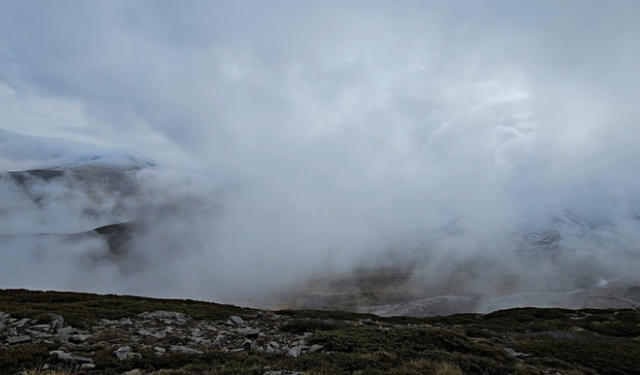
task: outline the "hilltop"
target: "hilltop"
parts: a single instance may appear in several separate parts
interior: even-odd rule
[[[286,310],[275,311],[251,309],[191,300],[156,299],[139,297],[60,292],[41,292],[22,290],[0,290],[0,374],[12,374],[39,369],[39,373],[54,371],[78,374],[281,374],[604,374],[640,374],[640,311],[632,309],[620,310],[576,310],[521,308],[498,311],[486,315],[468,314],[425,318],[385,317],[336,311]]]

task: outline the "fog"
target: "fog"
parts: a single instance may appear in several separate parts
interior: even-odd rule
[[[253,301],[327,273],[346,273],[359,266],[420,264],[415,276],[426,283],[437,283],[454,272],[527,274],[519,284],[551,284],[548,273],[593,272],[598,277],[631,277],[638,263],[640,163],[639,90],[640,31],[634,16],[640,9],[635,1],[554,1],[404,1],[308,1],[185,1],[2,2],[0,9],[0,166],[4,171],[55,167],[101,155],[144,155],[154,166],[128,173],[138,191],[131,197],[114,192],[97,200],[68,181],[33,186],[44,198],[35,204],[8,180],[2,179],[0,234],[78,233],[106,224],[132,220],[144,223],[126,262],[87,262],[82,255],[106,250],[96,238],[72,246],[42,237],[2,240],[0,287],[77,290],[195,298],[228,302]],[[559,231],[564,252],[551,260],[522,256],[523,234]],[[492,283],[478,282],[477,276],[468,276],[475,294]]]

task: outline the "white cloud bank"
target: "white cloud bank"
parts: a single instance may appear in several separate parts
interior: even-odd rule
[[[171,246],[191,247],[190,255],[163,262],[156,260],[136,278],[85,284],[71,277],[51,286],[232,299],[231,292],[259,290],[266,284],[280,285],[299,280],[320,266],[347,267],[355,260],[384,250],[382,239],[417,223],[440,223],[461,218],[474,234],[471,239],[445,247],[447,253],[463,256],[480,252],[477,237],[505,234],[520,219],[569,210],[617,225],[627,238],[636,238],[637,227],[627,214],[638,206],[640,154],[637,99],[640,95],[640,34],[633,16],[640,8],[634,1],[570,1],[495,1],[423,1],[223,2],[108,1],[4,2],[0,7],[0,127],[16,132],[61,137],[137,150],[171,169],[197,171],[220,186],[232,180],[220,214],[199,218],[188,229],[189,237],[178,230],[168,233],[192,240]],[[178,177],[168,184],[178,197],[181,188],[209,192],[209,187],[182,186]],[[163,246],[163,240],[145,245],[149,254]],[[0,157],[4,169],[11,169],[11,161]],[[179,228],[173,220],[161,228]]]

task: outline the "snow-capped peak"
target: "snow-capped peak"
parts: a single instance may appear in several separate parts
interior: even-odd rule
[[[127,169],[140,169],[156,165],[148,158],[134,151],[97,145],[89,143],[61,138],[36,136],[17,133],[0,128],[0,169],[5,170],[54,168],[59,169],[65,169],[81,167],[103,167]]]

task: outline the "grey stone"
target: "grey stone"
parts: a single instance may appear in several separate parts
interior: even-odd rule
[[[204,335],[201,329],[200,328],[196,328],[191,331],[191,335],[194,337],[202,337]]]
[[[297,346],[294,347],[289,349],[287,353],[287,357],[288,356],[296,358],[300,356],[302,352],[301,348]]]
[[[92,337],[92,335],[91,335],[76,334],[69,337],[68,341],[75,344],[79,344],[84,342],[88,339]]]
[[[0,333],[4,331],[6,329],[6,325],[4,323],[0,323]]]
[[[273,349],[278,349],[280,348],[280,344],[274,341],[270,341],[268,345],[271,347],[275,348]]]
[[[317,345],[315,345],[311,346],[308,351],[308,353],[314,353],[319,351],[323,349],[324,347],[325,346],[315,344]]]
[[[80,368],[82,370],[90,370],[95,369],[96,365],[92,363],[84,363],[86,364],[82,364]]]
[[[34,325],[30,327],[32,331],[33,330],[36,331],[47,332],[51,330],[51,326],[48,324],[41,324],[37,325]]]
[[[22,336],[11,337],[7,338],[7,343],[11,345],[29,342],[33,339],[30,336],[24,335]]]
[[[241,329],[237,329],[237,332],[244,335],[248,338],[250,339],[254,339],[259,337],[260,331],[259,329],[245,328],[239,328]]]
[[[200,354],[203,352],[202,351],[194,349],[179,345],[174,345],[169,348],[170,351],[174,353],[178,353],[193,354]]]
[[[121,361],[127,360],[135,358],[142,358],[141,354],[137,353],[134,353],[131,347],[126,346],[122,347],[121,347],[113,352]]]
[[[139,369],[136,369],[128,371],[124,373],[122,374],[124,375],[142,375],[142,373]]]
[[[141,336],[148,337],[152,337],[158,339],[162,339],[166,337],[166,333],[162,332],[159,332],[155,333],[142,329],[144,330],[139,330],[137,333]]]
[[[9,326],[11,327],[20,328],[24,327],[31,319],[27,318],[25,318],[20,320],[19,320],[10,324]]]
[[[128,318],[122,318],[119,322],[120,325],[131,326],[135,324]]]
[[[513,349],[507,347],[503,349],[510,355],[516,358],[524,358],[533,356],[533,354],[529,354],[517,352]]]
[[[49,352],[50,355],[57,355],[58,360],[62,362],[74,362],[80,364],[93,364],[93,360],[90,358],[83,357],[74,355],[70,353],[65,352],[61,350],[57,350]]]
[[[232,323],[237,326],[244,324],[244,320],[241,317],[237,316],[231,316],[229,319],[231,323]]]
[[[8,321],[10,317],[10,314],[0,311],[0,322],[4,323]]]
[[[36,331],[29,329],[27,329],[23,332],[34,338],[49,338],[52,336],[48,334],[40,331]]]
[[[64,319],[61,315],[55,314],[50,314],[52,313],[48,314],[51,320],[50,324],[51,328],[51,333],[57,331],[55,330],[64,326]]]
[[[68,341],[68,340],[70,337],[70,335],[59,335],[57,334],[53,336],[53,339],[57,341]]]
[[[183,313],[174,312],[166,311],[157,311],[153,312],[146,312],[137,316],[144,319],[171,319],[176,320],[180,319],[186,321],[193,320],[189,316]]]
[[[59,327],[61,328],[57,328],[56,333],[62,335],[74,335],[79,334],[79,331],[76,329],[72,327]]]
[[[249,350],[254,349],[254,345],[253,341],[249,340],[246,340],[242,343],[241,348],[245,350]]]
[[[201,345],[210,346],[212,343],[213,342],[209,339],[202,337],[198,337],[193,339],[194,343]]]
[[[154,351],[158,354],[164,354],[166,353],[166,349],[165,349],[161,347],[154,347]]]

